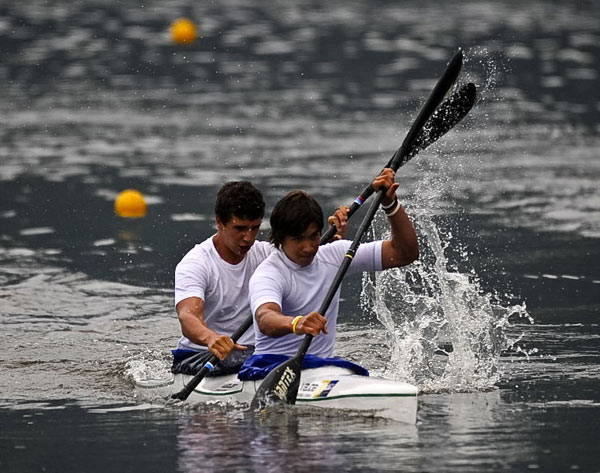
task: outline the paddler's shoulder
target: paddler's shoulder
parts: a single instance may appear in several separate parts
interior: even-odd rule
[[[255,241],[250,251],[250,253],[258,256],[262,259],[266,259],[270,254],[276,251],[276,249],[272,243],[265,241]]]

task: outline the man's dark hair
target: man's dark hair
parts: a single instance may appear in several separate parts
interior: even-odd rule
[[[285,237],[290,236],[294,237],[299,236],[306,231],[311,224],[315,223],[320,232],[323,228],[323,213],[321,207],[315,199],[309,194],[301,190],[293,190],[283,197],[275,206],[271,214],[270,221],[271,231],[269,239],[278,249],[281,245]]]
[[[263,218],[265,211],[265,204],[261,191],[248,181],[232,181],[224,184],[220,189],[217,194],[215,205],[215,214],[225,225],[235,216],[241,219],[254,220]]]

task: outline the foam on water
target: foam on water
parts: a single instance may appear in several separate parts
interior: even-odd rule
[[[134,382],[151,380],[162,381],[170,381],[174,378],[170,371],[170,360],[167,359],[166,352],[155,352],[151,353],[137,354],[126,362],[124,372],[125,377]]]

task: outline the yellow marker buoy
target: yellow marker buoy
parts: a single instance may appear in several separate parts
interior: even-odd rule
[[[195,24],[190,19],[186,18],[179,18],[172,23],[170,33],[171,31],[171,37],[174,42],[180,44],[184,44],[191,43],[195,41],[197,36]]]
[[[143,217],[146,213],[147,207],[143,196],[139,191],[132,189],[126,189],[118,194],[115,201],[115,211],[120,217],[131,218],[136,218]]]

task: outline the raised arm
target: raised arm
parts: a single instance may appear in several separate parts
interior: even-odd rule
[[[182,334],[195,344],[206,346],[209,350],[221,360],[225,359],[233,349],[247,350],[247,347],[233,342],[229,336],[215,332],[208,327],[204,320],[204,303],[203,299],[196,297],[189,297],[179,302],[176,307],[180,324],[182,329]]]
[[[382,201],[382,206],[390,223],[392,236],[390,240],[384,241],[382,247],[382,263],[383,269],[386,269],[408,265],[419,258],[419,251],[418,242],[415,230],[409,218],[404,209],[398,200],[396,194],[399,184],[394,181],[395,175],[394,171],[389,168],[385,168],[373,181],[372,185],[377,190],[383,188],[387,189],[385,196]]]

